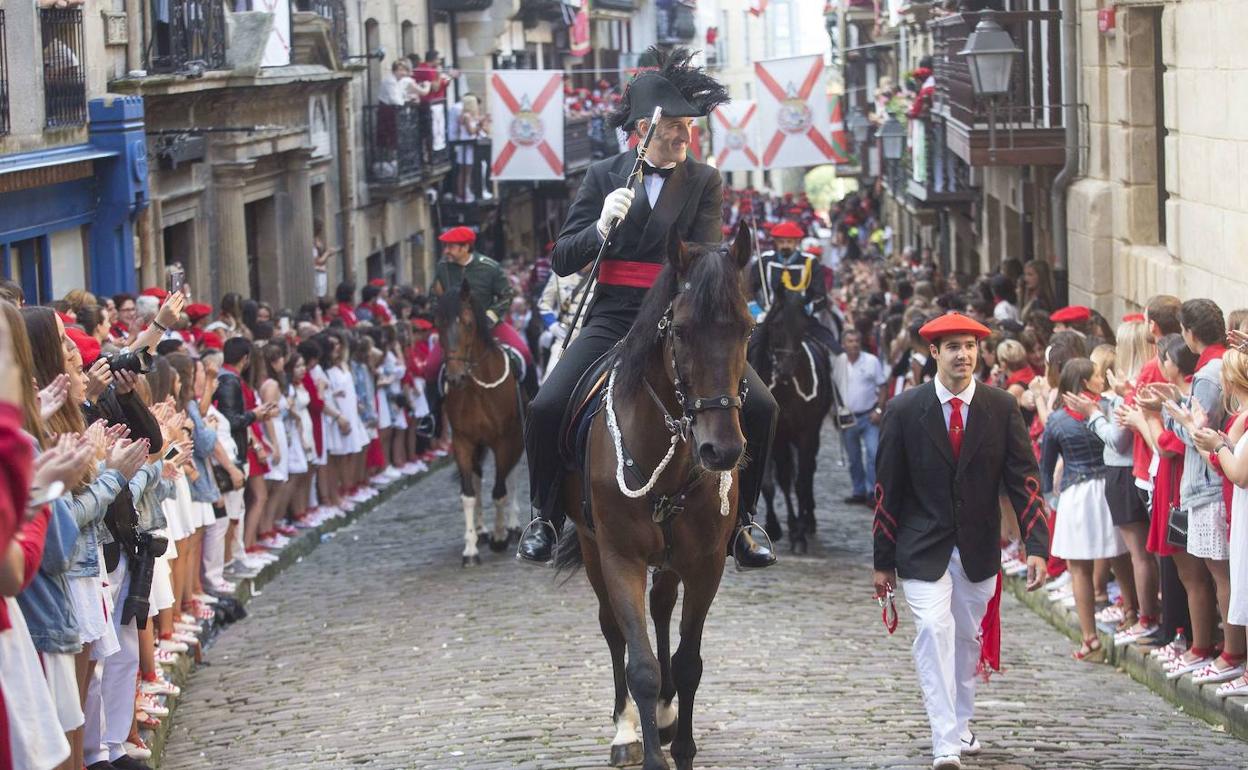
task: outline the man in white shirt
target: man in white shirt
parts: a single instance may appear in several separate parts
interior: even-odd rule
[[[849,463],[853,494],[844,500],[848,503],[866,503],[875,485],[875,466],[882,409],[887,393],[888,374],[877,357],[862,350],[860,332],[851,328],[843,336],[845,384],[844,401],[846,407],[853,415],[855,423],[844,431],[844,436]]]

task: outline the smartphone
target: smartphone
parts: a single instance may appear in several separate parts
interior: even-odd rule
[[[164,460],[172,460],[178,453],[178,448],[176,445],[172,445],[166,452],[164,456]]]
[[[180,265],[174,264],[166,267],[166,290],[171,294],[176,292],[182,289],[184,282],[184,270]]]

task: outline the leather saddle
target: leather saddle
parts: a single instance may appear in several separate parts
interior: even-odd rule
[[[584,372],[573,390],[565,411],[558,436],[560,456],[568,470],[584,470],[589,430],[594,418],[605,404],[606,385],[617,356],[618,345],[601,356]]]

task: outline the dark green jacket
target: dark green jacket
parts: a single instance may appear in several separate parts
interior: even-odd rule
[[[467,280],[476,303],[484,308],[491,321],[496,324],[507,316],[515,292],[500,265],[489,257],[474,252],[470,262],[463,266],[445,259],[440,260],[435,267],[434,276],[429,293],[435,295],[459,290],[464,280]]]

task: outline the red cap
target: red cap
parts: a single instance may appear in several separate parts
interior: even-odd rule
[[[83,360],[84,367],[89,367],[99,358],[101,351],[100,343],[96,339],[80,329],[75,327],[66,327],[66,333],[79,349]]]
[[[183,310],[193,324],[198,321],[208,317],[212,314],[212,307],[203,303],[194,303],[186,306]]]
[[[475,243],[476,235],[470,227],[462,226],[457,226],[448,230],[439,236],[439,241],[444,243],[461,244],[470,244]]]
[[[418,317],[412,319],[412,327],[418,330],[428,331],[433,329],[433,325],[428,319]]]
[[[158,298],[162,303],[170,295],[165,289],[158,287],[149,287],[142,290],[141,295],[144,296],[150,296]]]
[[[1143,313],[1128,313],[1121,318],[1122,322],[1142,322],[1146,319]]]
[[[979,339],[989,336],[991,332],[987,327],[971,318],[956,312],[952,312],[929,321],[919,329],[919,334],[927,341],[934,344],[942,337],[957,334],[969,334]]]
[[[822,256],[823,252],[822,247],[817,244],[811,244],[805,251],[810,254],[816,256]]]
[[[774,238],[785,238],[800,239],[804,236],[804,232],[798,224],[790,221],[785,221],[773,227],[770,234]]]
[[[374,278],[369,281],[369,285],[377,287],[385,287],[386,283],[385,279],[381,278]]]
[[[198,344],[198,348],[202,350],[223,350],[223,341],[221,337],[217,332],[211,331],[205,331],[200,337]]]
[[[1050,320],[1056,323],[1077,323],[1089,321],[1091,317],[1091,310],[1085,306],[1068,306],[1059,309],[1050,315]]]

